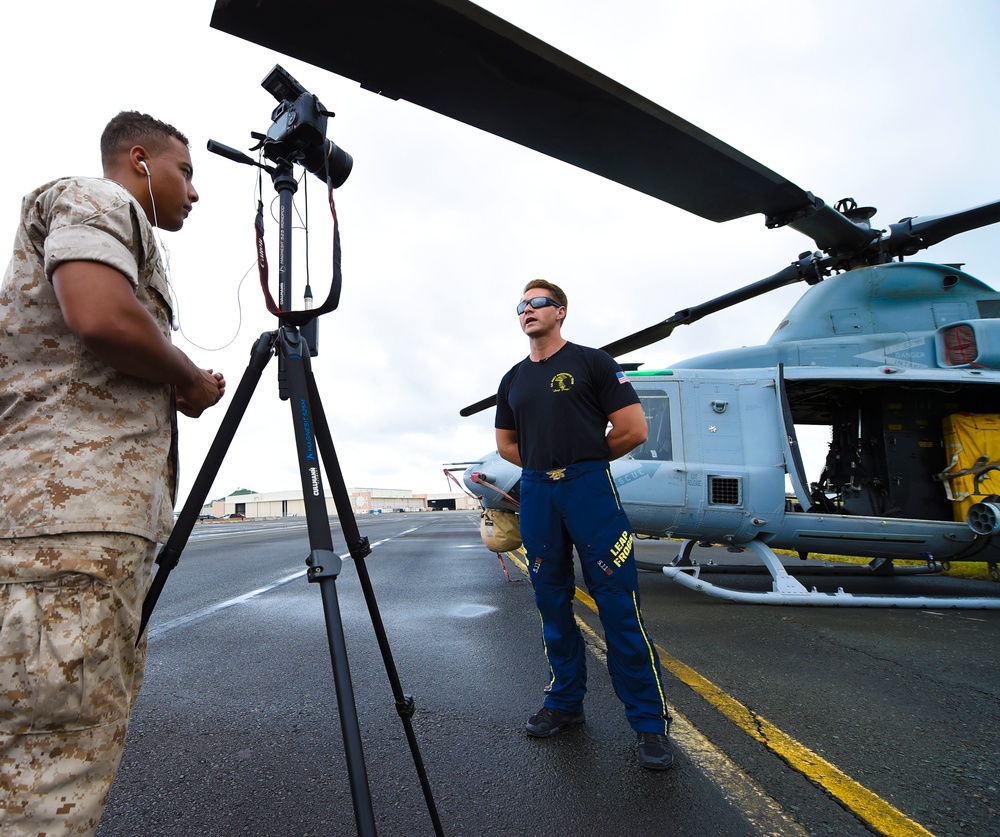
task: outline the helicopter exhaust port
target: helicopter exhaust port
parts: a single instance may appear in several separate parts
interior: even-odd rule
[[[994,535],[1000,532],[1000,506],[990,502],[977,502],[970,507],[967,514],[967,522],[972,531],[978,535]]]

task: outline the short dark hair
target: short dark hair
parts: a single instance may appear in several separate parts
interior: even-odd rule
[[[523,292],[525,293],[530,290],[539,289],[546,290],[551,294],[551,298],[563,307],[568,307],[568,300],[564,291],[558,286],[543,279],[536,279],[527,283]]]
[[[100,144],[102,163],[105,167],[113,163],[118,155],[127,151],[136,145],[145,145],[150,152],[159,151],[168,145],[171,138],[175,138],[189,146],[188,138],[176,128],[149,115],[134,111],[122,111],[107,124],[102,134]]]

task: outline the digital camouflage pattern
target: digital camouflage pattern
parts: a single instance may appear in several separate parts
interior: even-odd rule
[[[25,197],[11,261],[0,287],[0,471],[5,497],[0,514],[0,538],[88,531],[128,532],[154,541],[166,539],[171,528],[176,474],[176,431],[171,387],[125,375],[99,360],[82,346],[65,324],[50,279],[59,264],[77,260],[101,262],[118,270],[131,282],[137,297],[169,338],[170,308],[168,287],[151,228],[140,205],[122,186],[104,179],[63,179],[42,187]]]
[[[129,713],[141,685],[145,652],[134,648],[141,606],[151,576],[156,542],[165,540],[171,528],[176,474],[176,415],[172,387],[124,375],[93,356],[67,328],[51,283],[52,271],[67,261],[97,261],[119,270],[130,282],[139,301],[169,338],[170,296],[153,231],[141,207],[122,186],[105,179],[64,179],[45,185],[25,198],[11,262],[0,285],[0,481],[4,495],[0,513],[0,837],[92,835],[106,802],[123,749]]]
[[[93,834],[108,797],[124,745],[129,714],[141,686],[145,656],[145,641],[134,647],[141,606],[152,573],[156,544],[132,535],[84,534],[0,541],[0,560],[6,566],[51,566],[47,577],[24,583],[7,582],[0,586],[0,836],[15,837]],[[61,559],[74,563],[82,558],[105,569],[111,581],[79,573],[61,573],[56,569]]]

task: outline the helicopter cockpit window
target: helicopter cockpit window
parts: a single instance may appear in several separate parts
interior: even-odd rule
[[[668,460],[672,459],[672,442],[670,422],[670,407],[669,398],[665,392],[659,391],[646,391],[639,394],[648,426],[648,436],[645,443],[632,452],[631,456],[635,459]]]

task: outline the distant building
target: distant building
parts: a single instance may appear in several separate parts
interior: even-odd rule
[[[460,492],[428,495],[415,493],[405,489],[349,488],[348,493],[355,515],[374,513],[413,512],[441,509],[479,509],[479,503],[477,499]],[[249,492],[245,489],[241,489],[223,498],[205,505],[204,513],[220,518],[239,513],[248,518],[273,518],[305,516],[306,512],[301,489],[290,491],[262,493]],[[330,489],[325,487],[324,491],[328,516],[337,514]]]

